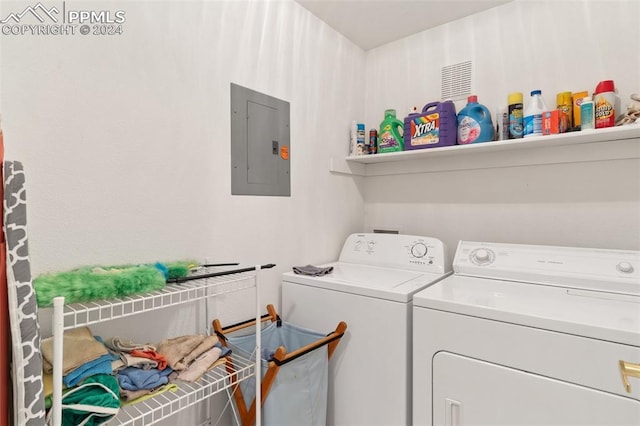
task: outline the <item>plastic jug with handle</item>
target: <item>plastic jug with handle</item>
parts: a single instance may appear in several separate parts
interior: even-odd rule
[[[454,103],[450,101],[432,102],[424,106],[421,113],[417,113],[409,114],[404,120],[404,149],[408,150],[456,145],[457,135],[457,117]]]
[[[378,138],[378,153],[384,153],[402,151],[404,150],[403,136],[404,126],[403,122],[396,117],[396,111],[393,109],[385,110],[385,118],[381,123]]]
[[[494,137],[494,129],[490,112],[485,106],[477,102],[477,96],[469,96],[467,105],[458,113],[458,136],[457,140],[458,144],[466,144],[493,141]]]

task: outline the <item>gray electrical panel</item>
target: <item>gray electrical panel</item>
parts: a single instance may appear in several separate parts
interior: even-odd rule
[[[290,196],[290,106],[288,102],[269,96],[235,84],[231,82],[231,195]]]

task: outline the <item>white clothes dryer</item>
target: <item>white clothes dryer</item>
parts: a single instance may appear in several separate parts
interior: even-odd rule
[[[443,243],[435,238],[405,235],[363,233],[350,235],[346,240],[338,261],[321,267],[333,266],[332,273],[319,277],[300,275],[290,272],[283,274],[282,291],[282,318],[291,323],[319,331],[332,330],[339,321],[346,321],[348,328],[329,363],[329,381],[327,425],[411,425],[412,334],[411,325],[412,310],[411,305],[413,294],[442,279],[450,274]]]
[[[570,425],[591,426],[640,425],[640,349],[640,252],[631,251],[467,242],[460,241],[452,264],[455,274],[414,295],[414,356],[413,420],[416,425]]]

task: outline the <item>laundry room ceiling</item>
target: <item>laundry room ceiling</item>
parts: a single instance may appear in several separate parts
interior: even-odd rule
[[[510,2],[511,0],[295,0],[302,6],[311,12],[364,50],[368,50],[445,23]]]

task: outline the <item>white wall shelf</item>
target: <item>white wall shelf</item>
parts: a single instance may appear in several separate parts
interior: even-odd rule
[[[361,156],[350,156],[343,159],[331,158],[329,167],[331,172],[365,176],[376,176],[400,174],[436,172],[540,165],[636,158],[640,158],[640,122],[631,125],[563,134],[502,141],[416,150]]]

